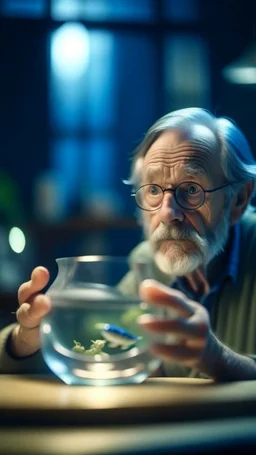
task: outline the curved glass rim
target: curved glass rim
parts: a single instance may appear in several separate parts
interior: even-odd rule
[[[83,360],[92,363],[113,363],[113,361],[124,360],[138,356],[138,354],[146,353],[150,354],[149,350],[150,342],[144,346],[140,350],[136,345],[127,351],[123,352],[124,353],[112,354],[108,358],[96,359],[95,356],[75,352],[68,349],[55,342],[54,347],[56,351],[68,358],[79,360]],[[152,357],[155,356],[151,353]]]
[[[88,263],[95,262],[110,262],[108,263],[114,262],[118,263],[119,262],[127,262],[127,264],[130,260],[128,255],[126,256],[96,255],[87,255],[83,256],[72,256],[60,258],[55,258],[56,263],[64,261],[63,262],[68,260],[72,262],[84,262]],[[137,264],[146,264],[149,262],[145,259],[141,259],[137,261],[134,262]]]
[[[128,256],[100,255],[86,255],[82,256],[74,256],[58,258],[55,259],[56,262],[60,262],[66,260],[68,260],[76,262],[85,262],[89,263],[94,262],[128,262],[129,259]],[[147,261],[140,260],[139,263],[144,263]]]

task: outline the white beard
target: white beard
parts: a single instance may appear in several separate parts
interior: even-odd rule
[[[177,224],[168,226],[162,222],[152,234],[148,231],[147,225],[144,219],[143,225],[144,233],[152,248],[155,256],[155,260],[159,268],[165,273],[171,276],[183,276],[195,270],[201,265],[205,266],[224,249],[228,238],[230,225],[230,208],[225,206],[224,215],[216,225],[202,238],[194,229],[183,226],[177,226]],[[169,248],[164,254],[159,250],[160,244],[165,240],[189,240],[196,246],[195,251],[187,253],[177,245],[171,243]]]

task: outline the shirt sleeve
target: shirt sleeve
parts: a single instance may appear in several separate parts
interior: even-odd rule
[[[7,374],[51,374],[50,370],[45,363],[43,359],[42,355],[40,351],[30,356],[18,358],[11,354],[10,349],[10,344],[11,334],[16,325],[17,324],[11,324],[0,331],[0,373]]]

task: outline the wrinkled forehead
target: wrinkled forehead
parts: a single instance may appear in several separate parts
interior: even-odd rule
[[[171,152],[175,152],[180,146],[184,145],[191,146],[191,150],[196,156],[197,152],[197,144],[198,146],[198,154],[204,146],[205,151],[216,157],[219,151],[219,142],[216,136],[212,130],[203,125],[196,124],[192,124],[186,127],[179,129],[172,129],[163,131],[153,143],[150,147],[145,154],[145,158],[149,152],[162,147],[167,150]]]
[[[220,162],[220,149],[218,140],[213,132],[207,127],[200,125],[191,125],[185,129],[175,129],[164,131],[151,146],[146,153],[144,159],[142,172],[145,173],[150,168],[160,165],[171,167],[178,165],[181,167],[185,167],[200,171],[214,176],[222,173]]]

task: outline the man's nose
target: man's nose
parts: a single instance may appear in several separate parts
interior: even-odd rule
[[[168,191],[164,193],[163,202],[161,207],[159,210],[160,219],[163,223],[168,224],[174,221],[178,221],[183,222],[184,220],[184,214],[182,209],[176,201],[173,192]]]

